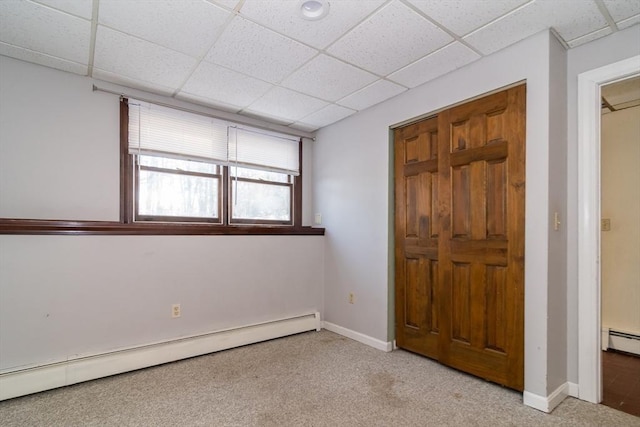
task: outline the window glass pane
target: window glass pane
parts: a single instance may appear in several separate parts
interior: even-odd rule
[[[206,218],[213,218],[218,217],[218,193],[219,179],[214,178],[184,175],[141,170],[139,174],[138,214],[153,216],[176,216]]]
[[[231,172],[231,176],[235,177],[236,176],[243,178],[247,178],[251,179],[269,181],[275,182],[288,183],[290,175],[282,173],[272,172],[260,170],[244,168],[237,167],[231,166],[230,168]]]
[[[286,186],[237,181],[233,181],[231,185],[232,189],[232,205],[233,219],[245,219],[268,220],[290,221],[291,217],[290,210],[290,187]]]
[[[178,170],[195,172],[217,174],[219,166],[209,163],[163,157],[140,155],[139,157],[139,161],[142,166],[146,166],[155,167],[173,170]]]

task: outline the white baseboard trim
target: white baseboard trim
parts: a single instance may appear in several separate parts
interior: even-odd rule
[[[548,396],[544,397],[525,391],[523,394],[523,403],[526,405],[538,410],[549,413],[556,407],[568,396],[570,387],[569,383],[565,383],[560,386]]]
[[[326,321],[323,321],[323,328],[330,331],[354,340],[372,347],[382,351],[389,352],[394,348],[392,342],[385,342],[369,336],[363,334]]]
[[[575,383],[569,382],[568,383],[568,395],[572,397],[579,398],[579,385]]]
[[[320,330],[321,326],[320,313],[316,313],[250,325],[184,338],[106,353],[77,358],[47,365],[0,374],[0,400],[3,400],[134,370],[228,349],[313,330]]]

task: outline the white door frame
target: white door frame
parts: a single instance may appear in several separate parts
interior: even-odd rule
[[[600,149],[601,85],[627,78],[640,73],[640,56],[636,56],[586,72],[578,74],[578,340],[578,368],[579,398],[594,403],[601,403],[602,397],[601,350],[601,285],[600,244],[600,198],[601,194],[600,179]]]

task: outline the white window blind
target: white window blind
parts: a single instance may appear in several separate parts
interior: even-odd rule
[[[166,107],[129,98],[129,134],[128,141],[130,154],[145,154],[205,161],[222,164],[226,164],[228,159],[227,138],[227,123],[210,117]]]
[[[296,176],[300,174],[299,155],[299,141],[290,136],[280,136],[243,128],[229,128],[229,164],[251,168],[284,173]]]

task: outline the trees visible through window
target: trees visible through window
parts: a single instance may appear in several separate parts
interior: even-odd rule
[[[230,186],[231,202],[231,222],[241,223],[255,220],[272,221],[287,223],[291,222],[291,204],[293,185],[293,176],[285,174],[230,166],[231,182]]]
[[[141,220],[151,220],[158,219],[175,220],[179,219],[215,222],[219,222],[220,214],[221,166],[215,164],[154,156],[138,155],[136,169],[137,218]]]

